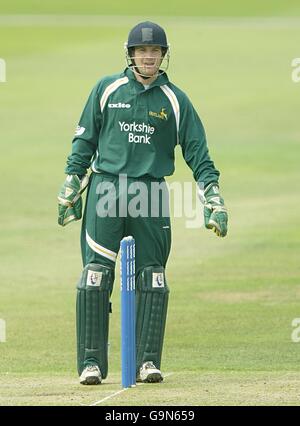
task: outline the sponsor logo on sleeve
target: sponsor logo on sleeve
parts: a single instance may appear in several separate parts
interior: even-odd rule
[[[78,125],[76,128],[75,135],[75,136],[79,136],[83,134],[85,132],[86,128],[84,127],[82,127]]]

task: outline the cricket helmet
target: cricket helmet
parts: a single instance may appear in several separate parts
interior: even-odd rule
[[[168,46],[166,34],[163,28],[156,24],[148,21],[137,24],[134,28],[132,28],[129,34],[127,44],[127,48],[144,45],[157,45],[168,50]]]
[[[164,73],[167,69],[169,64],[170,50],[170,46],[167,41],[167,37],[164,29],[157,24],[149,21],[145,21],[140,23],[133,27],[129,33],[127,42],[124,45],[126,53],[126,57],[127,65],[135,67],[136,72],[137,72],[141,75],[138,71],[135,65],[134,56],[134,48],[138,46],[151,45],[160,46],[162,50],[162,60],[166,62],[163,67],[159,73]]]

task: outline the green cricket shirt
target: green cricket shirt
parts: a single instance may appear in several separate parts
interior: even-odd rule
[[[109,76],[100,80],[93,89],[89,97],[82,114],[72,144],[72,152],[67,160],[66,173],[84,175],[90,166],[95,173],[103,172],[115,175],[126,174],[130,177],[137,178],[141,177],[160,178],[174,174],[174,150],[177,145],[181,146],[184,159],[193,172],[194,179],[199,182],[203,182],[205,186],[211,182],[218,182],[219,173],[209,155],[204,128],[198,115],[185,93],[170,82],[166,74],[162,74],[146,89],[135,77],[133,71],[127,67],[121,74]]]

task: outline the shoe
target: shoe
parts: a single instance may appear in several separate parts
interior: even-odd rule
[[[144,363],[140,369],[139,374],[137,378],[137,382],[152,383],[157,383],[163,381],[163,377],[161,371],[155,367],[155,366],[152,361],[149,361]]]
[[[80,377],[80,383],[84,385],[97,385],[101,383],[102,379],[101,373],[99,367],[96,365],[88,365],[83,371]]]

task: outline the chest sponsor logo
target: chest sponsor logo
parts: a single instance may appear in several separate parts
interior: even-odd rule
[[[121,102],[117,103],[110,103],[108,104],[108,108],[121,109],[127,109],[131,108],[131,105],[126,103],[122,103]]]
[[[155,127],[148,125],[150,124],[142,123],[136,123],[135,121],[131,123],[127,123],[124,121],[122,122],[118,121],[121,133],[122,132],[127,133],[128,137],[128,142],[130,143],[134,143],[151,144],[151,137],[155,132]]]
[[[149,111],[149,116],[152,116],[163,120],[167,120],[168,116],[165,109],[166,108],[162,108],[160,112],[157,112]]]

